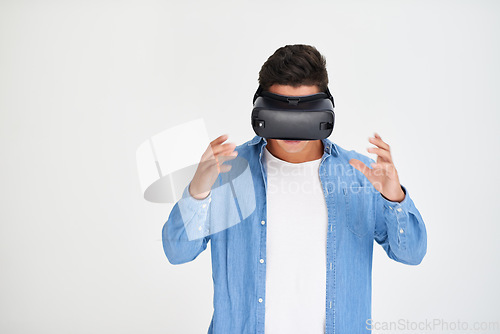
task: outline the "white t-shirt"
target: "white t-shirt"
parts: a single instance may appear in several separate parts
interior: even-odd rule
[[[263,159],[267,170],[267,219],[265,329],[265,334],[321,334],[325,334],[326,302],[326,242],[328,221],[326,204],[319,176],[319,166],[322,159],[300,163],[290,163],[274,157],[265,146]]]

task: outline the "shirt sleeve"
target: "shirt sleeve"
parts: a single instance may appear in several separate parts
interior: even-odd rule
[[[206,249],[210,237],[209,224],[210,205],[212,198],[212,192],[204,199],[199,200],[191,196],[189,189],[190,183],[184,190],[181,199],[176,203],[171,211],[168,219],[164,225],[162,231],[162,239],[164,252],[171,264],[182,264],[194,260],[200,253]]]
[[[427,250],[427,236],[425,224],[419,212],[413,202],[407,189],[402,184],[401,187],[405,195],[404,199],[400,202],[391,201],[384,197],[381,193],[377,196],[376,217],[374,236],[377,243],[381,245],[389,257],[394,260],[406,264],[413,265],[417,265],[421,262],[425,255]]]

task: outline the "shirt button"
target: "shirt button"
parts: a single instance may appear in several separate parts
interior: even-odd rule
[[[404,230],[402,228],[398,231],[401,233],[404,233]]]
[[[204,204],[203,203],[202,208],[206,208],[206,206],[208,205]]]
[[[400,212],[403,210],[400,208],[398,208],[397,211]]]
[[[263,219],[261,222],[261,225],[265,225],[265,221]]]
[[[264,263],[264,259],[260,259],[260,263]]]
[[[264,301],[262,300],[264,299],[260,298],[258,299],[259,303],[262,303]]]

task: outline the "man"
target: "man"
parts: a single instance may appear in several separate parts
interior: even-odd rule
[[[369,332],[368,320],[371,316],[371,273],[373,240],[380,244],[392,260],[417,266],[422,260],[427,248],[425,225],[406,188],[400,184],[391,156],[389,145],[376,133],[369,141],[376,146],[367,150],[378,155],[377,162],[353,150],[348,151],[328,140],[296,141],[268,139],[257,136],[238,147],[231,143],[224,143],[228,138],[224,134],[210,143],[190,184],[185,189],[182,200],[176,204],[163,228],[163,242],[165,254],[171,263],[178,264],[190,261],[203,251],[211,239],[212,264],[214,287],[214,312],[208,333],[222,334],[331,333],[349,334]],[[259,82],[264,91],[287,96],[304,96],[326,91],[328,81],[325,58],[313,47],[305,45],[288,45],[277,50],[264,64],[259,74]],[[239,223],[212,234],[207,234],[212,225],[227,217],[217,210],[214,184],[232,168],[223,162],[238,157],[246,160],[251,173],[254,193],[248,188],[251,197],[255,196],[255,209]],[[206,234],[192,238],[196,226]]]

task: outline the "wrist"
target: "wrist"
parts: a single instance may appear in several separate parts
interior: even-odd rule
[[[395,202],[399,202],[399,203],[403,201],[406,195],[406,194],[400,184],[400,191],[399,195],[394,196],[390,196],[390,198],[387,197],[382,194],[380,195],[384,198],[389,201]]]
[[[206,198],[209,195],[210,191],[200,192],[191,189],[191,185],[190,183],[188,191],[191,196],[192,197],[198,200],[202,200]]]

